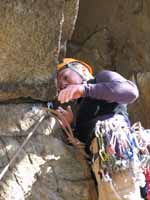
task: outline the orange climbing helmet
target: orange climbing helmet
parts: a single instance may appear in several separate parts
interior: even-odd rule
[[[75,63],[79,63],[86,67],[91,75],[93,74],[93,71],[91,66],[84,62],[73,58],[64,58],[62,63],[61,63],[57,65],[57,69],[58,71],[64,68],[70,66],[67,64]]]

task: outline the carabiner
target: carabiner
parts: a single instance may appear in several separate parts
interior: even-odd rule
[[[108,160],[108,156],[106,152],[103,150],[99,150],[99,154],[102,161],[104,162]]]

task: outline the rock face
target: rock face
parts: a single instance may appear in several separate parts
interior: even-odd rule
[[[61,40],[60,45],[60,49],[59,58],[60,62],[66,55],[67,47],[68,40],[72,40],[71,39],[75,26],[76,20],[78,15],[79,5],[79,0],[73,1],[75,0],[70,0],[65,2],[64,13],[64,22],[62,28]]]
[[[59,125],[54,117],[50,116],[43,120],[27,144],[23,149],[13,164],[12,164],[0,183],[0,200],[52,200],[95,200],[96,190],[95,192],[94,184],[89,170],[85,175],[85,167],[87,171],[88,169],[87,163],[83,160],[78,151],[71,146],[66,144],[62,141],[63,136]],[[3,124],[3,128],[0,129],[0,174],[18,149],[25,140],[27,136],[33,129],[41,117],[44,113],[42,105],[21,104],[17,105],[1,106],[1,110],[9,112],[9,116],[3,118],[2,114],[0,114],[0,120]]]
[[[74,23],[75,23],[78,9],[78,4],[79,0],[72,1],[54,0],[49,1],[47,0],[40,1],[40,0],[25,1],[21,0],[17,0],[13,1],[0,1],[1,6],[0,9],[0,72],[0,101],[1,101],[23,97],[29,97],[46,101],[55,97],[56,93],[56,86],[54,78],[60,50],[61,46],[61,52],[65,51],[64,46],[60,43],[66,43],[67,38],[71,37]]]
[[[43,114],[43,105],[39,104],[10,104],[9,100],[21,98],[29,98],[44,101],[53,100],[56,96],[56,84],[55,80],[56,64],[63,59],[67,51],[67,56],[75,57],[83,60],[94,66],[95,73],[102,69],[109,69],[117,71],[137,83],[140,93],[140,97],[137,102],[129,107],[131,113],[132,121],[141,121],[144,127],[150,127],[149,105],[150,99],[150,91],[149,87],[150,77],[149,67],[150,63],[149,53],[150,45],[149,37],[150,33],[150,15],[149,17],[150,4],[149,0],[128,0],[124,1],[118,0],[81,0],[79,8],[79,0],[33,0],[29,1],[19,0],[0,0],[0,98],[0,102],[5,101],[9,104],[0,104],[0,172],[1,172],[27,137]],[[66,144],[63,138],[63,134],[56,120],[51,116],[43,121],[34,134],[0,182],[0,200],[96,200],[96,193],[94,184],[87,164],[78,151],[71,146]],[[77,23],[75,28],[76,18]]]
[[[79,0],[72,0],[68,1],[62,0],[47,0],[39,1],[41,0],[22,1],[24,0],[4,1],[0,0],[0,72],[0,111],[0,178],[2,172],[26,139],[27,135],[32,133],[38,122],[45,113],[43,110],[43,105],[39,104],[34,105],[30,103],[22,104],[10,104],[9,100],[24,99],[24,98],[45,101],[54,99],[56,95],[56,85],[55,81],[56,65],[63,57],[65,55],[67,40],[71,38],[74,28],[78,11]],[[53,116],[44,119],[38,127],[29,141],[25,146],[11,165],[0,181],[0,200],[92,200],[96,200],[96,192],[94,183],[87,163],[77,149],[63,141],[63,134],[58,124]],[[1,103],[5,100],[5,104]]]
[[[147,72],[143,70],[143,72],[138,72],[133,78],[137,84],[139,88],[140,93],[140,97],[135,104],[132,105],[130,110],[132,111],[131,114],[132,118],[136,121],[141,121],[144,127],[149,128],[150,128],[150,103],[149,105],[150,99],[150,86],[149,88],[150,82],[150,72]]]
[[[68,55],[86,61],[91,64],[94,68],[96,72],[103,69],[109,69],[114,70],[122,74],[126,77],[131,79],[134,75],[134,80],[136,81],[140,91],[140,97],[133,109],[130,107],[132,113],[135,113],[133,118],[132,114],[132,120],[135,121],[140,120],[145,127],[150,127],[149,103],[148,102],[150,94],[150,90],[148,86],[149,80],[149,73],[150,59],[149,55],[150,51],[150,25],[149,27],[150,19],[149,11],[150,7],[150,1],[136,0],[131,1],[129,0],[125,1],[121,0],[121,1],[112,0],[111,2],[108,0],[104,1],[100,0],[81,0],[80,3],[80,8],[75,30],[72,39],[69,44],[68,49]],[[143,111],[147,110],[147,112]]]

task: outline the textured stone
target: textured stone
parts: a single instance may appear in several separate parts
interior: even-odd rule
[[[132,76],[132,80],[136,82],[139,88],[140,93],[140,97],[137,101],[136,103],[131,106],[131,110],[135,111],[130,113],[132,114],[131,115],[135,123],[137,121],[141,121],[141,122],[143,126],[144,127],[149,129],[150,127],[150,94],[149,96],[150,92],[150,72],[140,72],[136,74],[135,74],[133,78]]]
[[[132,1],[114,1],[109,2],[108,0],[104,2],[96,0],[92,1],[87,1],[83,0],[80,4],[79,15],[77,21],[75,30],[70,44],[71,46],[68,51],[68,55],[83,59],[94,65],[96,71],[102,68],[107,68],[116,70],[128,76],[134,71],[139,71],[143,65],[146,71],[148,68],[150,61],[148,54],[149,54],[149,35],[150,29],[148,25],[150,20],[148,12],[150,6],[149,1],[136,0]],[[87,43],[93,44],[92,49]],[[96,42],[94,42],[94,37]]]
[[[134,110],[132,106],[130,111],[135,113],[132,119],[133,122],[137,120],[143,122],[144,126],[150,127],[149,103],[150,90],[147,88],[148,78],[147,72],[149,72],[150,60],[150,36],[150,17],[149,13],[150,7],[150,0],[131,0],[133,1],[115,0],[110,1],[108,0],[104,1],[94,0],[93,1],[87,0],[81,0],[80,3],[80,7],[75,30],[72,38],[68,46],[68,50],[67,55],[71,57],[75,57],[88,62],[93,66],[95,73],[102,69],[110,69],[119,72],[127,78],[131,78],[133,76],[137,76],[137,83],[140,90],[140,95],[139,100],[135,103]],[[145,108],[146,112],[143,112]]]
[[[52,75],[55,70],[55,68],[59,53],[60,33],[61,33],[62,19],[64,4],[63,0],[58,1],[56,0],[49,1],[45,0],[44,1],[36,0],[38,1],[31,0],[33,1],[14,0],[16,1],[0,1],[1,6],[0,9],[0,72],[1,70],[0,79],[0,100],[5,100],[20,97],[32,97],[32,98],[45,100],[54,96],[56,92],[54,81],[52,78]]]
[[[87,163],[78,151],[73,146],[69,146],[62,141],[63,136],[58,124],[52,116],[50,118],[46,117],[34,133],[34,134],[10,167],[0,183],[0,200],[48,200],[95,200],[96,191],[94,185]],[[45,108],[39,104],[30,105],[32,104],[25,104],[13,105],[11,104],[2,106],[1,113],[9,113],[9,115],[5,115],[4,119],[2,120],[3,124],[3,131],[0,129],[0,173],[18,150],[25,140],[28,134],[32,132],[37,122],[45,112]],[[85,174],[85,169],[88,170],[88,174]],[[16,133],[16,126],[19,127]]]
[[[1,70],[0,79],[0,101],[4,101],[10,99],[15,99],[20,97],[37,99],[45,101],[55,98],[56,94],[56,84],[54,80],[55,76],[56,66],[59,57],[60,47],[62,51],[65,51],[65,47],[62,43],[67,43],[67,40],[71,37],[76,19],[78,8],[78,4],[79,0],[74,1],[54,0],[49,1],[47,0],[40,1],[40,0],[25,1],[21,0],[7,1],[1,1],[0,14],[0,72]]]
[[[66,55],[67,48],[67,44],[68,40],[72,39],[71,38],[75,27],[76,19],[78,15],[79,4],[79,0],[68,0],[70,1],[65,1],[64,14],[64,21],[62,29],[61,45],[59,58],[60,62]]]

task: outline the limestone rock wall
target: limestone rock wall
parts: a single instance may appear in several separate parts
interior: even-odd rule
[[[149,39],[150,31],[150,4],[149,0],[126,0],[128,1],[120,0],[92,0],[94,1],[86,0],[82,0],[80,3],[79,13],[74,33],[72,38],[68,46],[68,50],[67,55],[81,59],[93,65],[95,73],[103,69],[109,69],[114,70],[122,74],[126,77],[132,79],[133,76],[140,90],[140,97],[134,106],[130,106],[131,113],[133,122],[140,120],[145,127],[150,127],[149,103],[150,89],[149,85],[150,57],[150,37]]]

